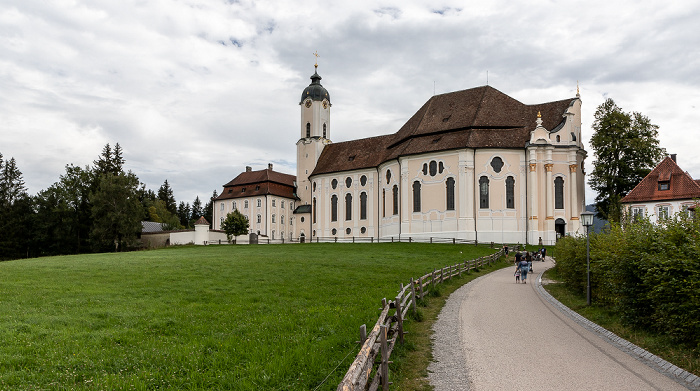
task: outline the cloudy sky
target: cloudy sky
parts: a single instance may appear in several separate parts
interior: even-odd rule
[[[127,166],[153,191],[168,179],[178,201],[191,202],[197,195],[204,200],[248,166],[262,170],[270,161],[278,171],[294,174],[299,125],[299,98],[313,71],[315,50],[319,52],[319,74],[332,99],[332,138],[335,142],[395,132],[431,95],[488,84],[528,105],[574,97],[578,80],[583,104],[583,139],[589,139],[595,108],[609,96],[626,111],[639,111],[660,126],[660,145],[678,156],[679,165],[695,178],[700,178],[700,35],[700,2],[612,1],[559,2],[539,0],[525,2],[503,1],[354,1],[140,0],[0,0],[0,152],[6,158],[15,157],[31,195],[55,183],[67,164],[86,166],[96,159],[105,144],[122,144]],[[595,196],[587,191],[587,203]]]

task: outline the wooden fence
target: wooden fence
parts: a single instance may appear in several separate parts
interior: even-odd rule
[[[437,270],[420,277],[416,280],[412,278],[407,285],[402,284],[398,294],[394,301],[382,300],[382,306],[378,321],[367,336],[365,324],[360,327],[360,343],[362,347],[339,386],[337,391],[378,390],[380,386],[383,390],[387,390],[390,384],[388,368],[390,356],[397,340],[403,344],[405,334],[403,327],[403,322],[409,310],[417,311],[417,299],[421,299],[439,284],[461,274],[495,262],[505,253],[502,248],[497,253],[472,260],[466,261]]]

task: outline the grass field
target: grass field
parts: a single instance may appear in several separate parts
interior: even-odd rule
[[[181,247],[142,252],[54,257],[0,263],[0,389],[138,389],[314,390],[330,372],[331,376],[319,389],[334,390],[358,350],[356,343],[359,325],[366,323],[370,328],[376,321],[381,297],[393,298],[401,283],[440,267],[493,252],[489,248],[464,245],[390,243],[382,244],[337,244]],[[335,372],[334,368],[350,354]]]

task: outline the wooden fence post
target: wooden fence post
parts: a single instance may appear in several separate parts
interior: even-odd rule
[[[419,287],[420,295],[421,299],[424,298],[423,285],[423,279],[422,281],[423,276],[419,277]]]
[[[413,306],[414,315],[417,311],[417,305],[416,300],[417,302],[415,287],[415,282],[413,278],[411,278],[411,290]]]
[[[434,267],[434,269],[431,276],[431,281],[432,289],[435,289],[435,273],[436,269]]]
[[[402,345],[404,342],[403,320],[402,311],[402,299],[401,295],[400,295],[396,297],[396,304],[395,302],[397,320],[398,324],[398,330],[399,340]]]
[[[367,338],[366,325],[367,324],[364,324],[360,326],[360,339],[359,344],[363,346]]]
[[[388,391],[389,387],[388,376],[388,354],[387,331],[387,325],[380,325],[380,339],[381,361],[379,369],[379,373],[381,377],[382,390]]]

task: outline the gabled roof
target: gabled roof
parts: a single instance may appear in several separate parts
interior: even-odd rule
[[[691,177],[688,173],[683,171],[671,157],[666,157],[631,191],[620,201],[623,203],[633,203],[655,201],[684,200],[700,198],[700,184]],[[669,182],[669,190],[659,190],[659,182]]]
[[[262,195],[274,195],[295,199],[294,188],[295,176],[274,171],[269,168],[263,170],[242,172],[234,179],[224,185],[224,191],[215,199],[218,200],[240,198]]]
[[[394,134],[331,144],[325,147],[312,175],[366,168],[376,167],[385,162],[402,156],[454,149],[469,148],[524,148],[529,141],[531,131],[535,130],[538,111],[542,114],[543,126],[551,131],[555,129],[565,121],[565,114],[576,98],[534,105],[526,105],[489,86],[476,88],[433,96]]]

